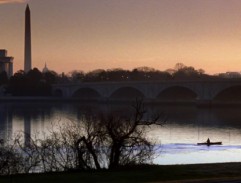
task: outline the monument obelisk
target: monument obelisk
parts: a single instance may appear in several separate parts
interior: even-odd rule
[[[25,48],[24,52],[25,50],[24,59],[24,69],[25,73],[29,72],[31,69],[31,64],[32,60],[31,55],[31,14],[30,10],[29,5],[27,5],[25,13]]]

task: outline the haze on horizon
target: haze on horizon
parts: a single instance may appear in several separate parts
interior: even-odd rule
[[[27,1],[31,7],[32,23],[32,34],[33,66],[42,69],[46,61],[49,68],[58,72],[68,72],[74,70],[82,70],[87,71],[95,69],[106,69],[117,68],[132,69],[136,67],[144,66],[153,67],[160,70],[165,70],[169,68],[173,68],[176,63],[181,62],[186,65],[204,69],[208,73],[216,73],[230,71],[241,71],[241,0],[235,0],[125,0],[50,0],[0,0],[0,19],[1,29],[0,36],[1,44],[0,48],[9,50],[7,54],[14,57],[14,71],[23,69],[24,39],[24,14]]]

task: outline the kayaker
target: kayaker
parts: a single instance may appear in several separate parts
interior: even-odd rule
[[[210,144],[210,139],[208,137],[207,142],[207,144]]]

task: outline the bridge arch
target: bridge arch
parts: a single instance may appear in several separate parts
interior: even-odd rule
[[[226,87],[217,93],[213,98],[214,101],[224,101],[237,102],[241,102],[241,85],[236,85],[232,86]]]
[[[112,99],[132,99],[141,98],[145,98],[145,95],[138,89],[133,87],[129,87],[129,86],[127,87],[121,87],[115,90],[110,94],[109,98]]]
[[[53,96],[58,97],[63,97],[64,93],[63,95],[63,90],[58,88],[54,90],[53,95]]]
[[[163,90],[158,94],[156,98],[159,100],[170,101],[193,101],[197,99],[198,95],[195,91],[189,88],[184,86],[180,86],[176,85],[177,86],[171,86]]]
[[[84,88],[80,88],[73,92],[72,97],[72,98],[85,99],[98,99],[102,97],[100,93],[96,90],[91,88],[86,87]]]

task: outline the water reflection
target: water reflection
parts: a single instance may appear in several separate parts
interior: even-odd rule
[[[31,118],[29,114],[25,114],[24,117],[24,142],[25,146],[29,146],[30,145],[31,135]]]
[[[198,154],[203,154],[203,151],[201,151],[195,147],[195,143],[205,141],[208,137],[213,141],[222,141],[224,145],[225,149],[220,149],[218,155],[221,151],[227,155],[227,151],[230,156],[235,156],[232,161],[237,161],[237,153],[241,148],[239,145],[241,144],[241,108],[236,107],[230,108],[226,108],[222,107],[218,108],[197,108],[196,106],[168,105],[146,105],[147,113],[145,118],[150,118],[157,114],[161,114],[161,116],[167,118],[167,123],[162,127],[154,127],[149,130],[148,136],[163,146],[163,153],[161,157],[162,162],[158,160],[157,162],[163,164],[167,163],[172,164],[180,162],[179,158],[184,159],[187,155],[194,157]],[[71,103],[64,104],[62,103],[49,103],[4,103],[0,104],[0,138],[6,141],[20,131],[24,132],[24,143],[27,145],[30,141],[30,137],[36,134],[43,136],[52,128],[56,128],[55,124],[60,124],[67,123],[71,121],[78,122],[82,120],[83,116],[94,115],[98,115],[101,113],[108,113],[113,112],[128,116],[132,114],[133,110],[130,104],[93,104]],[[213,147],[205,150],[212,157],[212,154],[218,150]],[[186,157],[187,161],[181,163],[195,163],[196,161]],[[184,153],[183,149],[187,147],[193,150]],[[210,159],[214,160],[215,158],[206,158],[205,161],[212,162]],[[185,147],[179,145],[185,143]],[[223,162],[226,159],[221,157]],[[176,155],[176,159],[172,157]],[[174,148],[176,153],[169,153],[174,152]]]
[[[0,139],[7,139],[11,138],[12,132],[12,114],[10,110],[9,112],[9,110],[5,105],[1,105],[0,108]]]

